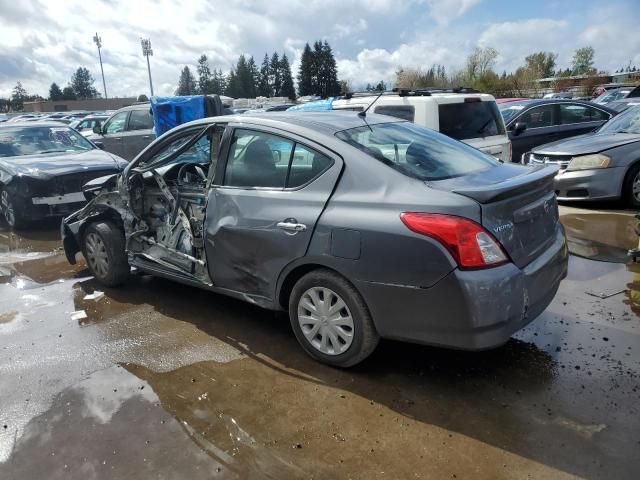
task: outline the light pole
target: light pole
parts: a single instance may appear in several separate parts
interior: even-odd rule
[[[140,41],[141,41],[142,51],[147,60],[148,73],[149,79],[150,88],[151,96],[154,96],[152,80],[150,69],[149,56],[153,56],[153,51],[151,47],[151,43],[149,39],[145,39],[141,38]]]
[[[102,77],[105,99],[108,99],[106,85],[104,74],[103,66],[101,56],[101,47],[102,45],[101,40],[96,31],[96,35],[93,38],[93,40],[96,44],[98,49],[100,64]]]

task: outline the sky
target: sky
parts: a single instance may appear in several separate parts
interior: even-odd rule
[[[170,95],[175,91],[180,71],[187,64],[194,69],[199,56],[206,53],[212,67],[228,71],[240,54],[253,55],[259,65],[265,53],[286,52],[291,62],[295,76],[304,44],[319,39],[327,40],[333,48],[337,61],[339,78],[347,80],[356,88],[379,81],[392,82],[399,68],[428,68],[433,64],[443,64],[449,70],[461,69],[467,56],[476,46],[497,48],[499,55],[496,66],[498,72],[515,70],[529,53],[543,50],[558,53],[558,67],[569,67],[573,51],[589,44],[595,49],[595,67],[611,72],[630,63],[640,67],[639,0],[546,0],[526,1],[470,0],[190,0],[80,0],[0,0],[0,97],[8,97],[17,81],[21,81],[28,92],[46,97],[52,81],[64,88],[78,66],[88,67],[96,80],[95,86],[102,93],[99,61],[93,37],[97,31],[102,39],[102,55],[108,96],[135,96],[149,93],[146,64],[141,52],[140,37],[150,38],[154,53],[151,64],[155,94]]]

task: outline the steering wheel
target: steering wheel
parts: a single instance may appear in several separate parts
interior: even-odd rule
[[[205,183],[207,179],[206,173],[202,167],[196,164],[192,163],[185,163],[179,169],[177,177],[177,181],[178,185],[187,185],[197,183]]]

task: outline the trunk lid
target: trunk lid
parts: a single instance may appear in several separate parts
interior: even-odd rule
[[[506,164],[474,174],[430,183],[432,187],[456,193],[475,200],[481,207],[481,223],[501,244],[515,265],[522,268],[535,259],[554,241],[559,224],[558,209],[553,186],[553,180],[558,170],[557,166],[526,167],[513,164]]]

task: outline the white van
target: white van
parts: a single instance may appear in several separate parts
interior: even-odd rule
[[[369,93],[353,93],[333,102],[331,107],[335,110],[345,110],[362,111],[374,103],[368,111],[374,113],[388,115],[404,119],[437,131],[468,144],[505,162],[511,161],[511,144],[494,97],[468,88],[454,89],[398,89],[392,92],[385,92],[381,95]]]

